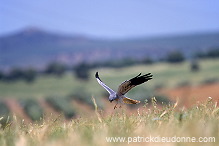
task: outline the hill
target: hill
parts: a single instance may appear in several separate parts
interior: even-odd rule
[[[40,29],[32,28],[28,28],[16,33],[5,36],[0,37],[0,68],[6,68],[14,66],[20,66],[25,67],[27,66],[42,67],[52,61],[60,61],[69,64],[77,64],[78,62],[85,61],[93,62],[101,60],[118,59],[129,57],[140,59],[149,56],[156,59],[162,58],[167,53],[173,50],[181,50],[188,58],[195,52],[219,46],[219,32],[211,33],[202,33],[166,36],[156,37],[129,38],[131,39],[100,39],[78,35],[66,35],[49,32]]]

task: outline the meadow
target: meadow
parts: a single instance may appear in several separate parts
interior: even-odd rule
[[[219,131],[219,109],[216,101],[207,96],[204,102],[198,102],[188,109],[181,107],[177,101],[167,104],[158,104],[157,92],[157,88],[162,88],[169,89],[184,85],[196,86],[214,81],[218,81],[219,63],[219,59],[199,60],[200,71],[192,72],[190,68],[190,62],[186,62],[179,64],[158,63],[150,65],[140,65],[114,69],[115,68],[99,68],[90,71],[90,79],[87,81],[80,80],[75,77],[73,73],[69,72],[62,77],[48,76],[40,76],[32,83],[27,83],[23,81],[9,82],[0,82],[0,110],[10,114],[9,115],[0,117],[0,121],[4,121],[0,130],[0,145],[18,146],[33,145],[125,145],[201,145],[218,145]],[[136,99],[142,98],[142,104],[131,110],[127,107],[119,108],[115,110],[113,108],[114,104],[106,104],[107,100],[106,92],[97,82],[94,75],[97,70],[101,78],[107,85],[116,90],[119,84],[125,80],[133,77],[137,75],[141,72],[146,73],[150,72],[154,75],[152,80],[147,83],[132,89],[126,96]],[[4,107],[4,103],[12,100],[15,100],[26,112],[25,114],[29,116],[29,120],[17,114],[17,109],[11,103],[13,110],[9,111]],[[81,108],[71,100],[76,99],[82,105],[88,105],[90,106]],[[172,138],[173,142],[160,142],[161,137],[168,139]],[[147,97],[154,97],[150,101],[144,102]],[[154,141],[148,142],[148,137],[154,137]],[[50,104],[49,108],[45,107]],[[46,104],[41,101],[46,101]]]
[[[156,99],[153,99],[153,105],[149,109],[146,103],[142,109],[142,110],[137,109],[133,114],[127,114],[125,109],[112,110],[112,113],[106,116],[102,116],[104,111],[100,111],[94,101],[96,111],[96,115],[91,118],[76,118],[66,122],[62,116],[54,117],[48,117],[47,119],[43,119],[39,122],[35,123],[26,124],[22,121],[17,120],[16,116],[13,116],[13,122],[8,124],[6,127],[0,129],[0,145],[15,146],[42,145],[48,146],[55,145],[53,146],[74,145],[78,146],[89,145],[93,146],[100,145],[138,145],[178,145],[218,145],[219,131],[219,108],[217,107],[217,103],[213,102],[211,98],[207,98],[206,102],[195,105],[190,110],[181,109],[177,109],[177,103],[159,108],[157,106]]]

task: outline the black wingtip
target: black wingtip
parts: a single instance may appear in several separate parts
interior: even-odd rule
[[[96,72],[95,77],[98,78],[99,78],[98,72]]]
[[[153,78],[153,74],[150,73],[146,74],[143,76],[149,80],[153,79],[152,76]]]
[[[137,78],[141,76],[141,73],[140,73],[135,77],[133,78]]]
[[[96,72],[95,77],[101,81],[101,79],[99,77],[98,72]]]

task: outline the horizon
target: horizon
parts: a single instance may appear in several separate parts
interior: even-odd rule
[[[164,2],[160,0],[152,1],[135,1],[125,0],[117,1],[113,0],[104,2],[100,0],[95,0],[94,3],[87,0],[79,1],[65,1],[65,3],[56,0],[52,1],[53,5],[51,8],[51,1],[42,1],[42,0],[30,2],[26,0],[22,0],[18,2],[6,1],[2,2],[0,6],[1,12],[0,16],[1,20],[0,29],[0,36],[12,33],[31,26],[35,26],[46,30],[60,34],[74,35],[75,34],[81,34],[85,36],[91,36],[97,38],[108,38],[117,39],[143,37],[159,36],[179,34],[183,34],[203,32],[210,32],[219,31],[219,21],[217,18],[219,14],[218,6],[219,2],[215,0],[211,1],[184,1],[186,0],[173,1],[169,0]]]
[[[195,35],[210,34],[219,33],[219,29],[217,30],[204,31],[184,32],[176,33],[178,32],[173,33],[159,34],[151,35],[145,36],[147,35],[139,36],[132,36],[120,38],[102,37],[98,37],[94,35],[90,35],[77,33],[68,33],[56,31],[51,30],[35,26],[28,26],[14,31],[13,32],[9,32],[5,34],[0,34],[0,37],[4,37],[16,35],[16,34],[30,31],[35,32],[42,32],[44,33],[57,35],[64,36],[74,37],[74,36],[78,37],[78,36],[87,38],[98,39],[108,39],[117,40],[134,39],[139,39],[143,38],[147,39],[165,37],[174,37],[190,35]]]

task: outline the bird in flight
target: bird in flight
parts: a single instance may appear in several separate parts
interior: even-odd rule
[[[153,75],[150,73],[143,75],[141,75],[141,73],[135,77],[129,80],[124,81],[118,88],[117,92],[116,92],[109,87],[104,83],[103,83],[99,77],[98,72],[96,72],[95,76],[98,82],[101,86],[107,90],[110,95],[109,96],[109,101],[111,102],[115,100],[117,101],[117,103],[114,107],[114,109],[118,107],[117,106],[118,103],[123,104],[123,103],[130,104],[136,104],[140,103],[140,101],[131,99],[125,96],[126,93],[130,90],[136,86],[148,81],[149,80],[151,80]],[[121,105],[120,106],[121,108]]]

